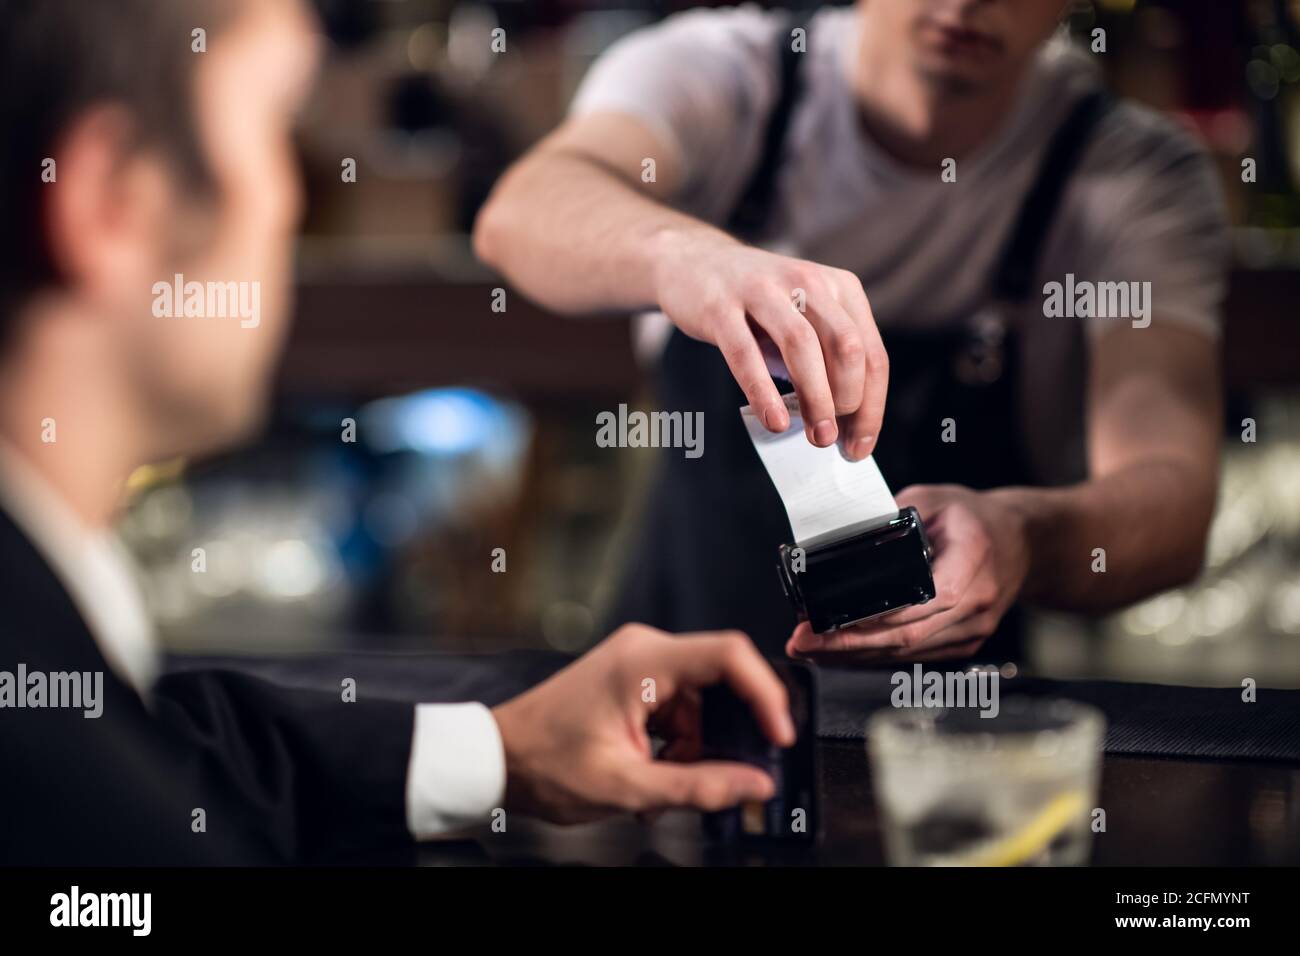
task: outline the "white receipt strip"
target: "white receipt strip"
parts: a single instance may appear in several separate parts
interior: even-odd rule
[[[768,432],[750,405],[741,408],[740,413],[757,451],[785,507],[797,544],[802,545],[826,533],[895,513],[899,507],[872,457],[854,463],[846,459],[837,444],[826,448],[815,447],[806,438],[797,397],[790,393],[784,397],[791,420],[790,428],[779,434]]]

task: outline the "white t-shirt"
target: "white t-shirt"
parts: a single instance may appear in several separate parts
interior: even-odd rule
[[[986,303],[993,269],[1055,130],[1081,96],[1101,83],[1090,56],[1060,36],[1045,45],[1010,115],[990,140],[957,163],[956,182],[944,182],[939,171],[907,167],[886,154],[864,131],[850,83],[862,28],[855,8],[824,8],[809,21],[806,59],[800,63],[802,88],[789,127],[771,218],[776,250],[853,271],[861,278],[879,327],[937,328],[966,320]],[[1042,252],[1034,293],[1021,318],[1042,400],[1031,403],[1040,421],[1029,430],[1052,433],[1079,398],[1061,395],[1067,365],[1076,379],[1081,360],[1065,319],[1045,317],[1040,291],[1048,281],[1149,282],[1153,323],[1175,323],[1218,336],[1229,246],[1220,186],[1208,157],[1175,123],[1148,109],[1124,102],[1104,119],[1067,189]],[[681,13],[616,41],[592,66],[573,100],[571,115],[616,111],[636,116],[655,131],[685,172],[676,207],[714,224],[724,224],[757,163],[764,127],[777,95],[779,82],[778,34],[788,29],[787,14],[747,6]],[[642,341],[660,339],[666,321],[659,315],[642,331]],[[1125,318],[1091,318],[1088,329],[1131,325]]]

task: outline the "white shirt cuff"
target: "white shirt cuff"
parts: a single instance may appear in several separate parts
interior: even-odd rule
[[[483,821],[503,802],[505,787],[505,756],[499,730],[490,709],[479,703],[419,704],[415,707],[414,728],[406,788],[406,815],[408,828],[414,838],[420,840]]]

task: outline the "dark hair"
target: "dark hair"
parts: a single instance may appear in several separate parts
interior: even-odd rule
[[[192,52],[192,30],[203,27],[209,43],[230,18],[234,0],[0,0],[0,135],[0,346],[20,305],[37,289],[57,281],[42,223],[43,190],[58,188],[42,182],[42,162],[53,154],[60,136],[86,110],[100,103],[122,105],[132,120],[133,148],[156,148],[167,158],[190,190],[200,194],[212,188],[194,122],[193,79],[200,54]]]

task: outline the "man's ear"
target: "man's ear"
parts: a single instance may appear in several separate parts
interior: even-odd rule
[[[142,282],[141,294],[147,294],[154,277],[163,235],[170,186],[163,163],[152,153],[133,145],[131,122],[122,109],[104,105],[86,112],[65,130],[54,150],[57,172],[57,181],[45,186],[44,215],[48,251],[58,283],[91,298],[117,298]]]

